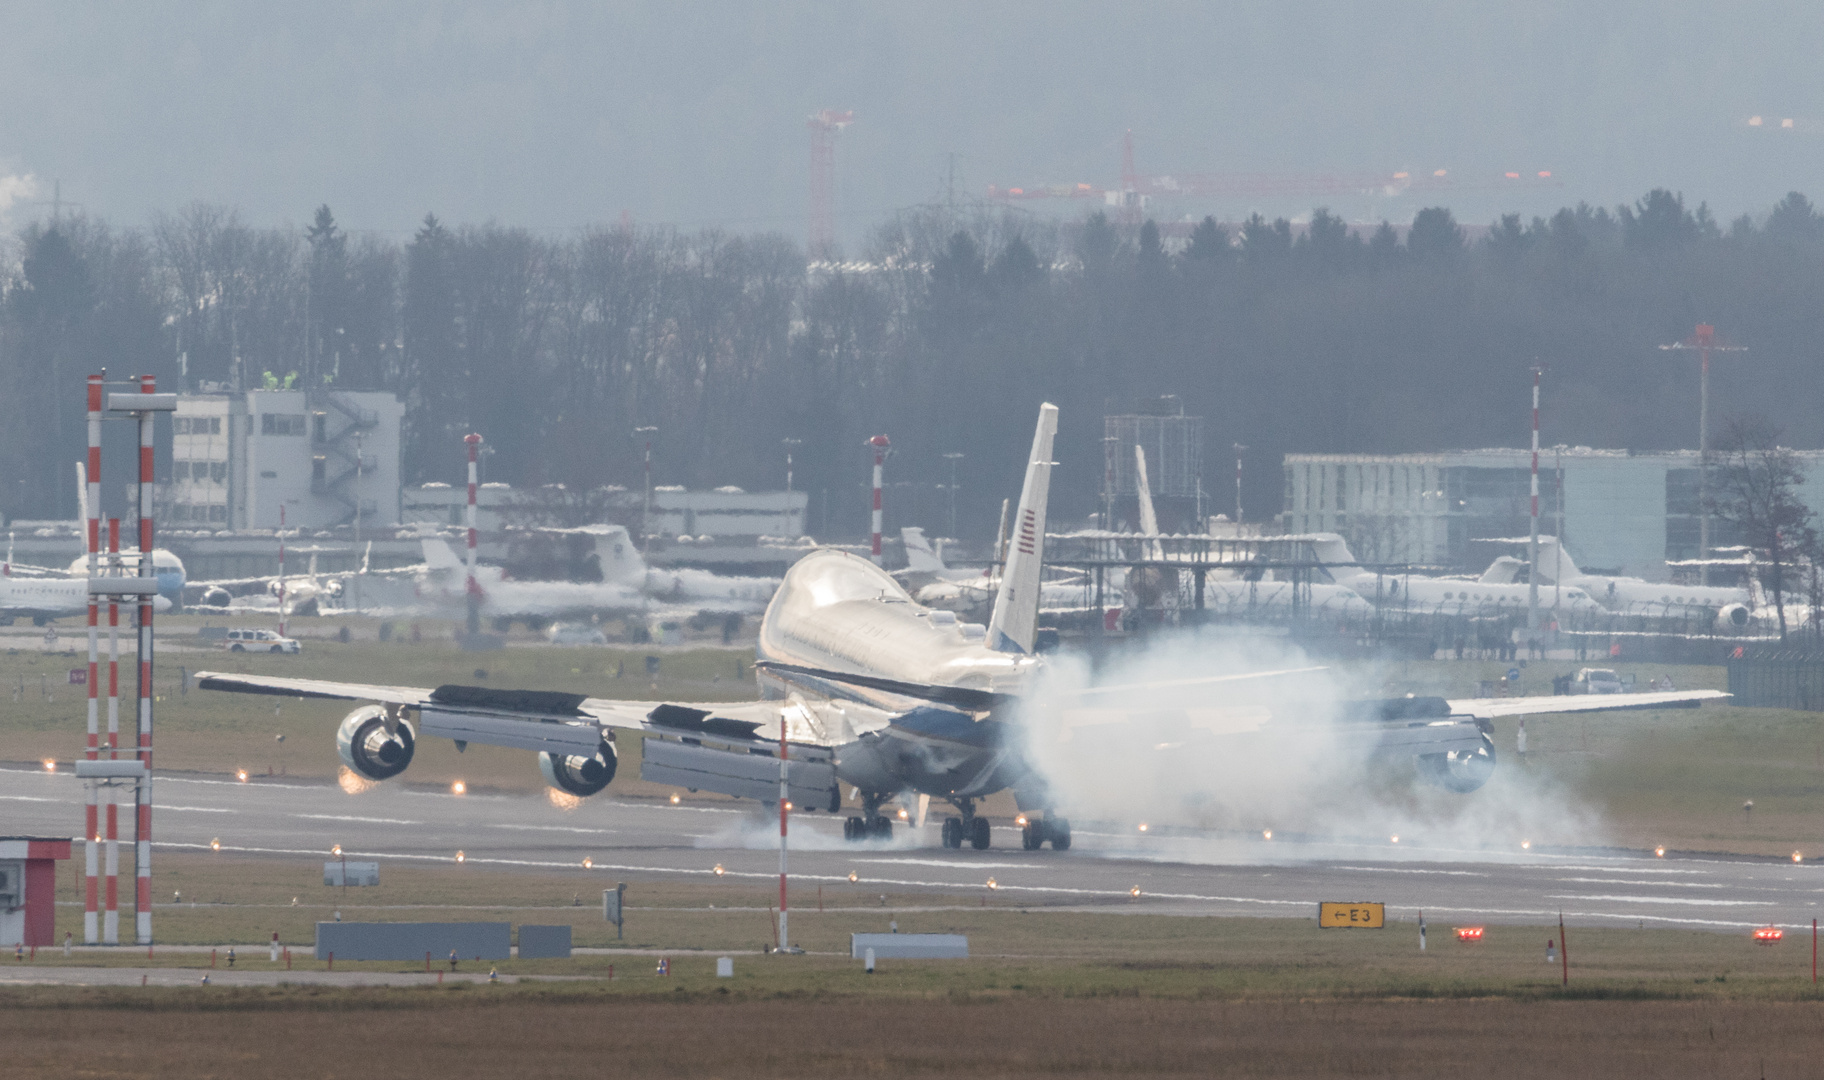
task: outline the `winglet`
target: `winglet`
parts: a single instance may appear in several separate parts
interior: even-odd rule
[[[935,573],[944,571],[946,567],[937,553],[921,527],[907,526],[901,529],[902,539],[908,563],[908,570],[917,573]]]
[[[1005,652],[1032,653],[1036,635],[1052,451],[1058,416],[1057,406],[1046,403],[1041,408],[1002,577],[986,636],[989,647]]]

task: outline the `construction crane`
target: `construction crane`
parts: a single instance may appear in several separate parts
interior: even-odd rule
[[[1096,200],[1115,210],[1122,221],[1137,225],[1154,200],[1164,198],[1227,200],[1283,196],[1324,197],[1358,195],[1391,198],[1409,194],[1460,193],[1472,191],[1529,189],[1562,186],[1547,169],[1533,172],[1508,171],[1498,176],[1454,176],[1446,169],[1384,173],[1272,173],[1262,172],[1200,173],[1142,176],[1135,167],[1133,132],[1124,133],[1120,187],[1112,188],[1089,183],[1024,185],[1016,187],[989,186],[989,199],[1010,202],[1047,199]]]
[[[838,111],[826,108],[811,115],[806,122],[811,134],[810,185],[810,213],[807,248],[812,259],[826,259],[832,253],[835,241],[834,210],[835,164],[834,151],[836,134],[854,122],[853,110]]]

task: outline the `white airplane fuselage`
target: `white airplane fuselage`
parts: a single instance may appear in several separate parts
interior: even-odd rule
[[[890,575],[863,558],[826,548],[807,555],[789,570],[763,617],[756,649],[760,660],[924,684],[1013,693],[1022,690],[1043,664],[1037,657],[987,648],[983,628],[916,603]],[[761,677],[762,694],[776,699],[797,695],[859,705],[867,719],[857,717],[858,739],[837,748],[837,773],[844,782],[876,795],[910,791],[942,797],[974,798],[1011,785],[1020,769],[999,722],[889,692],[769,669]]]

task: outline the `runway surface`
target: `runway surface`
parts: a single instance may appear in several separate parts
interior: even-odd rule
[[[1765,860],[1578,852],[1497,853],[1378,844],[1347,844],[1116,832],[1079,823],[1070,852],[1022,851],[1017,828],[996,828],[989,851],[939,847],[936,815],[921,832],[901,826],[892,842],[855,844],[841,840],[841,818],[814,812],[792,816],[793,877],[805,885],[857,881],[897,893],[933,889],[933,903],[952,902],[957,890],[984,891],[993,878],[998,899],[1136,913],[1308,917],[1320,900],[1385,901],[1391,918],[1537,924],[1559,917],[1584,926],[1633,924],[1733,931],[1760,925],[1809,926],[1824,899],[1824,866]],[[351,860],[450,862],[460,849],[468,863],[494,869],[574,870],[580,883],[710,877],[719,863],[731,879],[777,877],[777,824],[754,811],[596,797],[568,810],[541,796],[456,795],[383,784],[353,796],[333,784],[263,779],[251,782],[177,774],[156,779],[155,851],[204,850],[218,837],[225,852],[321,858],[338,842]],[[81,784],[69,773],[0,766],[0,834],[70,836],[83,820]]]

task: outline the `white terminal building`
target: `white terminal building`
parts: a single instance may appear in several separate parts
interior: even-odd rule
[[[1485,449],[1402,455],[1292,454],[1284,456],[1284,528],[1290,532],[1335,532],[1349,538],[1353,554],[1362,561],[1454,566],[1479,570],[1507,550],[1477,540],[1526,536],[1530,529],[1530,450]],[[1567,551],[1582,569],[1662,581],[1671,579],[1669,563],[1699,556],[1700,507],[1697,451],[1645,453],[1577,447],[1540,450],[1540,533],[1562,535]],[[1808,478],[1800,494],[1807,505],[1824,512],[1824,451],[1796,451]],[[1735,542],[1713,517],[1710,536],[1713,549]],[[1712,495],[1718,462],[1712,454]]]
[[[391,392],[263,389],[179,394],[172,422],[173,467],[159,524],[181,530],[277,529],[282,505],[287,528],[324,529],[347,524],[395,525],[401,522],[401,426],[404,404]]]

